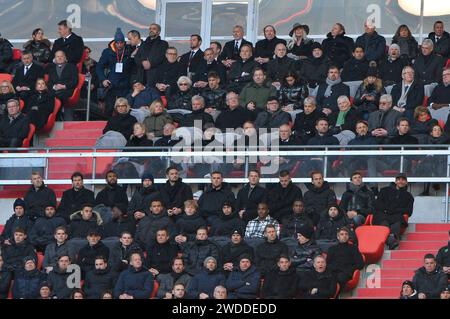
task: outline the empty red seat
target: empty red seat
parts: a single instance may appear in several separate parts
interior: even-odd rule
[[[0,82],[7,81],[12,82],[13,76],[11,74],[7,73],[0,73]]]
[[[377,263],[382,257],[384,250],[385,243],[389,235],[390,231],[389,227],[383,226],[366,226],[364,225],[356,228],[356,234],[358,241],[358,246],[359,250],[364,256],[367,264]]]
[[[31,142],[32,142],[35,131],[35,125],[30,123],[29,126],[29,132],[26,138],[23,140],[22,147],[30,147]]]
[[[78,74],[78,83],[72,95],[66,102],[64,105],[68,107],[75,107],[79,100],[82,87],[84,85],[85,79],[85,75],[83,74]]]
[[[1,225],[0,226],[0,234],[2,234],[5,226],[3,224]]]
[[[13,48],[13,60],[16,61],[20,61],[22,56],[22,51],[19,49]]]
[[[359,282],[360,278],[360,269],[359,271],[358,269],[354,271],[352,279],[350,280],[346,283],[344,291],[348,292],[356,288]]]
[[[156,296],[159,288],[159,284],[157,280],[154,280],[154,284],[152,292],[150,296],[150,299],[155,299]]]

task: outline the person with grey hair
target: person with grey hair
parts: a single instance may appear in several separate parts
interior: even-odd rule
[[[402,82],[402,71],[405,66],[409,65],[409,60],[400,54],[400,46],[394,43],[389,46],[388,54],[387,58],[380,62],[378,70],[384,86],[390,86]]]
[[[170,99],[168,103],[168,109],[177,109],[192,110],[192,106],[191,101],[192,97],[194,94],[192,88],[192,82],[190,78],[186,76],[181,76],[177,81],[178,91]]]
[[[394,109],[400,112],[412,122],[414,118],[414,111],[416,107],[423,104],[424,94],[424,86],[421,81],[415,78],[415,72],[413,68],[409,66],[405,66],[402,71],[402,82],[398,84],[394,85],[391,92]]]
[[[228,295],[227,290],[224,286],[220,285],[214,288],[214,293],[213,298],[216,299],[228,299]]]
[[[229,92],[226,96],[226,102],[228,109],[221,112],[216,120],[216,127],[220,129],[224,132],[227,128],[231,128],[235,129],[243,126],[245,122],[250,121],[254,121],[256,116],[253,112],[239,105],[239,95],[234,92]]]
[[[445,59],[450,57],[450,34],[446,31],[444,29],[444,22],[439,20],[434,23],[433,27],[434,31],[430,33],[429,32],[428,38],[432,40],[434,44],[434,49],[435,53],[441,56]]]
[[[400,112],[392,108],[392,96],[388,94],[385,94],[380,97],[379,110],[372,112],[369,116],[368,122],[369,126],[369,133],[377,139],[377,144],[382,144],[390,138],[394,136],[397,132],[396,127],[398,119],[403,115]]]
[[[194,95],[191,100],[192,108],[192,113],[184,115],[180,123],[180,127],[194,127],[196,121],[200,122],[200,128],[204,129],[203,128],[206,123],[214,123],[212,116],[204,111],[205,101],[203,97],[199,95]]]
[[[440,56],[434,53],[434,45],[433,41],[427,38],[423,40],[421,47],[421,52],[418,56],[414,63],[415,79],[424,85],[434,83],[439,83],[441,79],[442,73],[441,73],[445,63],[444,59]],[[417,106],[421,104],[415,105]]]
[[[0,147],[21,147],[24,139],[27,137],[29,130],[29,126],[30,122],[28,117],[22,113],[21,114],[20,108],[19,101],[15,99],[11,99],[7,101],[7,116],[6,114],[1,117],[0,124]]]
[[[339,140],[341,145],[347,145],[349,141],[355,137],[356,128],[356,124],[359,119],[361,119],[361,114],[351,103],[348,97],[344,95],[338,97],[337,101],[339,109],[339,112],[330,114],[329,119],[330,128],[330,132]]]
[[[294,124],[293,129],[296,135],[306,142],[316,134],[315,126],[318,119],[326,116],[317,106],[315,98],[310,96],[310,97],[305,98],[304,103],[303,112],[296,115]]]
[[[215,287],[219,285],[225,286],[225,277],[218,267],[218,264],[216,258],[210,256],[206,257],[203,263],[203,269],[190,280],[187,292],[188,297],[194,299],[208,299],[213,296]]]
[[[222,62],[225,67],[229,68],[235,62],[240,58],[239,55],[242,45],[247,44],[253,47],[253,44],[243,38],[244,34],[244,29],[241,25],[237,25],[233,27],[233,40],[226,42],[220,55],[217,59]]]

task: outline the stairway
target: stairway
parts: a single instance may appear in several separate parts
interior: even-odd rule
[[[381,286],[378,288],[368,288],[365,284],[368,273],[362,276],[361,284],[360,288],[354,290],[352,298],[361,299],[395,299],[399,298],[402,284],[404,280],[412,280],[415,271],[423,265],[423,258],[428,252],[436,255],[439,249],[447,244],[449,236],[450,224],[416,224],[415,227],[411,224],[403,237],[398,250],[386,251],[384,257],[380,263],[381,268],[380,273],[380,279]]]

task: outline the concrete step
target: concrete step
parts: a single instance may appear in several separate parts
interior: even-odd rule
[[[391,251],[391,259],[393,260],[406,259],[421,259],[430,251],[426,250],[419,250],[415,251],[407,250],[393,250],[395,251]]]
[[[52,138],[61,138],[65,139],[70,138],[74,139],[87,138],[98,137],[102,135],[103,129],[80,129],[82,130],[75,129],[71,129],[69,130],[63,130],[57,131],[55,132],[55,136]]]
[[[103,129],[106,125],[107,121],[92,121],[86,122],[76,121],[72,121],[70,122],[64,122],[64,129]]]
[[[401,259],[397,260],[393,259],[395,260],[384,260],[382,263],[382,269],[411,269],[415,270],[422,266],[424,264],[423,263],[422,259]]]
[[[444,243],[448,241],[449,237],[448,233],[444,232],[417,232],[415,233],[407,234],[405,240],[410,241],[440,241],[444,242]]]
[[[416,232],[446,232],[450,231],[450,223],[446,224],[442,223],[444,224],[416,224]]]
[[[439,241],[416,242],[413,241],[409,242],[403,242],[405,241],[401,242],[399,246],[399,250],[429,250],[430,253],[436,253],[438,249],[444,245],[445,245],[445,242]]]

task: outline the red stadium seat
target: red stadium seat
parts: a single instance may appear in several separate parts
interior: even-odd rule
[[[80,62],[78,62],[76,66],[77,66],[78,72],[78,73],[82,73],[82,69],[83,63],[86,58],[87,54],[86,50],[83,50],[82,58],[81,58]]]
[[[352,279],[347,282],[345,286],[344,291],[348,292],[351,291],[357,287],[360,279],[360,269],[359,271],[358,269],[354,271]]]
[[[78,102],[80,98],[81,89],[84,84],[85,80],[85,75],[81,74],[77,74],[79,78],[78,83],[74,91],[72,96],[65,102],[64,106],[69,107],[75,107]]]
[[[428,101],[429,97],[428,96],[424,96],[423,105],[425,107],[429,106],[428,105]]]
[[[23,110],[25,106],[25,104],[23,100],[21,99],[19,99],[20,111],[24,111]]]
[[[5,225],[1,224],[0,227],[0,234],[2,234],[4,229]]]
[[[385,243],[390,233],[390,229],[385,226],[361,226],[355,229],[356,234],[358,241],[358,246],[359,250],[364,256],[367,264],[377,263],[381,258],[384,252]]]
[[[438,122],[439,126],[444,130],[445,126],[445,123],[443,119],[439,119]]]
[[[22,51],[19,49],[13,48],[13,59],[14,61],[18,61],[21,60],[22,55]]]
[[[0,82],[7,81],[12,82],[13,78],[13,76],[11,74],[7,73],[0,73]]]
[[[446,63],[446,68],[449,68],[450,66],[450,58],[449,58]]]
[[[48,85],[49,79],[49,74],[45,74],[44,76],[44,80]]]
[[[373,225],[373,216],[372,214],[368,214],[365,221],[364,225],[368,226]]]
[[[23,140],[22,147],[30,147],[31,142],[32,142],[35,131],[35,125],[30,123],[29,126],[29,132],[27,137]]]
[[[167,98],[166,96],[162,96],[160,97],[162,102],[164,106],[164,108],[167,108],[168,103]]]
[[[156,296],[159,288],[159,284],[157,280],[154,280],[154,284],[152,292],[150,296],[150,299],[155,299]]]
[[[338,282],[337,284],[336,291],[334,296],[329,299],[337,299],[339,295],[340,291],[340,286]]]
[[[37,255],[37,267],[39,270],[43,270],[42,269],[44,258],[44,254],[42,252],[38,252]]]
[[[404,213],[403,218],[406,224],[406,226],[402,226],[400,232],[401,235],[405,232],[408,226],[408,223],[409,217],[406,213],[405,215]]]
[[[61,107],[61,101],[57,98],[55,98],[55,103],[53,112],[49,115],[47,122],[43,128],[39,130],[39,133],[48,133],[53,129],[56,119],[58,113]]]

